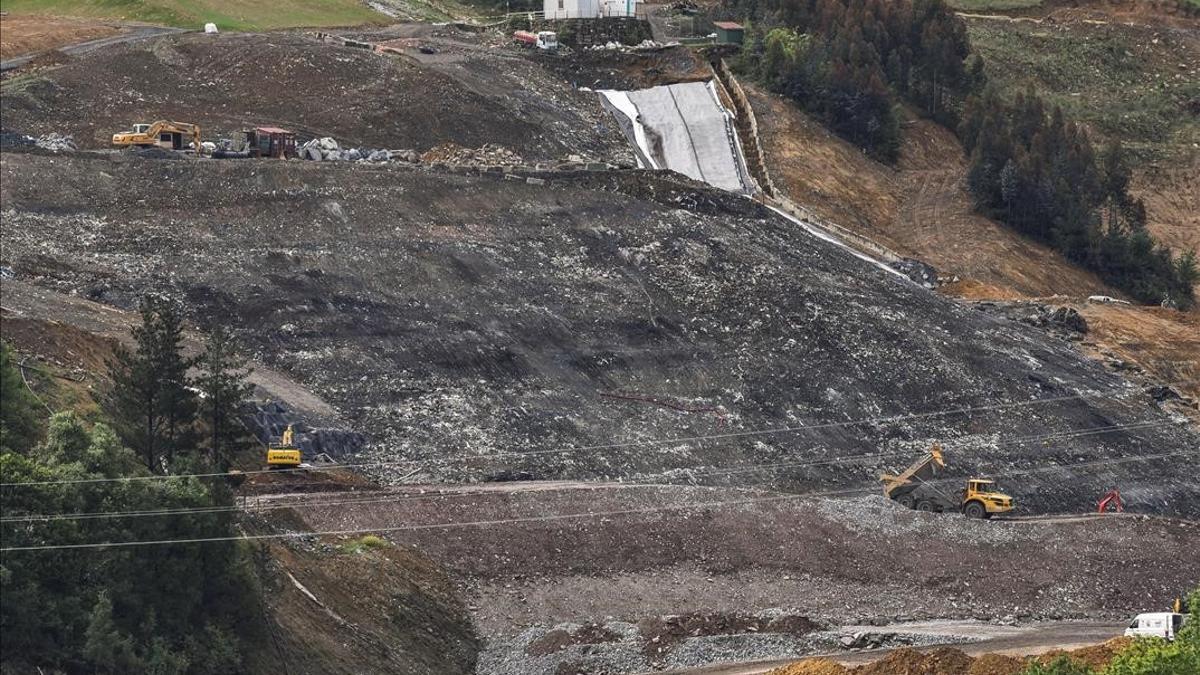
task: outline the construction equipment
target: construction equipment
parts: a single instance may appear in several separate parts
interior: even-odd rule
[[[298,156],[296,145],[296,133],[284,129],[273,127],[258,127],[243,132],[246,140],[247,157],[285,158],[294,158]]]
[[[134,124],[132,130],[112,135],[112,144],[121,147],[157,147],[173,150],[187,150],[186,138],[190,138],[191,146],[198,154],[202,152],[200,127],[195,124],[162,120],[149,124],[142,123]]]
[[[1119,491],[1114,488],[1103,495],[1097,502],[1097,513],[1108,513],[1110,506],[1115,512],[1119,513],[1124,511],[1124,504]]]
[[[556,33],[552,31],[540,31],[536,33],[518,30],[514,32],[513,37],[514,41],[529,47],[534,47],[540,50],[547,51],[556,51],[559,46]]]
[[[994,490],[994,481],[975,477],[967,479],[966,486],[955,495],[944,492],[935,481],[939,469],[946,466],[943,449],[936,444],[899,475],[880,474],[885,496],[908,508],[929,512],[960,511],[969,517],[986,519],[996,514],[1011,511],[1013,507],[1013,499],[1008,495]]]
[[[281,442],[277,444],[273,443],[268,445],[267,456],[267,464],[269,469],[285,469],[299,467],[301,463],[301,451],[294,443],[294,432],[293,427],[290,423],[282,434]]]

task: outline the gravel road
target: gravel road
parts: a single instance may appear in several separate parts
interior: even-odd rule
[[[1117,623],[1064,622],[1026,624],[1021,626],[1003,626],[978,622],[935,621],[893,625],[885,628],[871,626],[860,628],[875,630],[892,630],[918,634],[924,633],[971,637],[979,641],[964,644],[955,642],[955,647],[972,656],[994,653],[1016,656],[1036,655],[1055,649],[1069,650],[1102,642],[1122,633],[1125,624]],[[756,675],[792,663],[796,659],[774,659],[764,661],[703,667],[659,672],[676,675]],[[885,656],[891,649],[880,649],[867,652],[847,653],[843,652],[820,655],[848,666],[857,666],[876,661]],[[855,627],[842,627],[847,632],[853,631]],[[939,645],[918,648],[923,651]]]

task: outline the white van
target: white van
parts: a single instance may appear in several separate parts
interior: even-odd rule
[[[1165,612],[1145,613],[1137,615],[1123,633],[1127,637],[1156,637],[1171,640],[1175,638],[1183,623],[1185,615],[1179,613]]]

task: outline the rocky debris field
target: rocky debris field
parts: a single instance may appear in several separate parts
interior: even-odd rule
[[[259,125],[278,126],[297,132],[302,141],[328,135],[347,147],[408,148],[420,153],[446,141],[472,148],[495,142],[519,149],[530,160],[553,161],[575,154],[591,160],[633,164],[633,156],[616,126],[591,92],[579,91],[524,52],[477,48],[478,35],[448,29],[459,46],[455,60],[423,62],[404,54],[384,54],[323,43],[304,33],[178,35],[101,49],[73,58],[58,68],[33,73],[5,89],[0,105],[6,129],[35,135],[53,132],[73,135],[81,148],[107,148],[112,134],[138,122],[169,119],[200,124],[206,140],[237,137],[241,130]]]
[[[381,480],[477,480],[508,475],[771,486],[795,490],[875,489],[878,472],[901,468],[936,439],[946,445],[954,479],[976,471],[999,477],[1024,512],[1089,510],[1100,494],[1117,484],[1133,510],[1195,515],[1197,456],[1198,435],[1148,392],[1080,356],[1074,345],[1033,326],[965,307],[871,266],[748,201],[677,179],[640,171],[546,174],[536,181],[453,174],[401,164],[254,161],[157,161],[118,156],[41,156],[6,151],[0,161],[3,261],[18,281],[131,309],[147,291],[176,297],[199,327],[229,322],[255,358],[320,392],[369,443],[360,460],[422,461],[423,473],[404,466],[374,468]]]
[[[487,639],[476,670],[482,675],[556,675],[560,673],[630,673],[706,666],[720,663],[785,658],[844,649],[852,651],[964,641],[956,637],[886,632],[861,632],[853,634],[825,629],[802,616],[774,610],[753,615],[691,614],[647,618],[637,622],[609,621],[602,623],[565,623],[552,626],[534,626],[510,638]]]
[[[587,672],[622,672],[893,646],[975,639],[980,631],[905,629],[905,624],[933,619],[973,620],[1008,627],[1062,620],[1123,621],[1194,583],[1194,570],[1181,564],[1200,543],[1200,526],[1193,522],[1125,515],[1062,517],[1038,520],[974,521],[955,514],[925,514],[907,510],[877,495],[850,499],[779,499],[780,494],[716,488],[584,484],[533,489],[535,484],[511,483],[473,491],[425,489],[363,496],[364,502],[322,505],[314,499],[281,497],[273,505],[296,504],[287,514],[301,528],[319,530],[376,529],[402,547],[413,547],[446,568],[460,587],[486,646],[479,662],[482,673],[542,673],[573,665]],[[434,523],[476,522],[468,527],[427,528]]]

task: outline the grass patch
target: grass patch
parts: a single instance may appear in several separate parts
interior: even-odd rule
[[[1103,26],[1075,24],[1058,28],[1031,24],[978,20],[967,22],[972,44],[986,59],[988,77],[1010,98],[1031,83],[1049,104],[1061,106],[1068,117],[1084,123],[1091,130],[1106,138],[1120,138],[1138,160],[1167,158],[1200,141],[1200,121],[1188,112],[1188,102],[1200,97],[1200,78],[1195,77],[1193,57],[1200,58],[1200,51],[1176,38],[1152,36],[1147,30],[1113,24]]]
[[[358,539],[348,541],[340,547],[341,552],[345,554],[360,554],[374,549],[390,547],[391,543],[375,535],[366,535]]]
[[[198,29],[210,21],[225,30],[254,31],[280,28],[318,26],[345,26],[388,22],[388,18],[356,0],[0,0],[0,10],[14,14],[37,14],[126,20]]]
[[[954,9],[966,12],[979,12],[1002,11],[1017,9],[1024,9],[1041,6],[1043,0],[948,0],[947,4]]]

